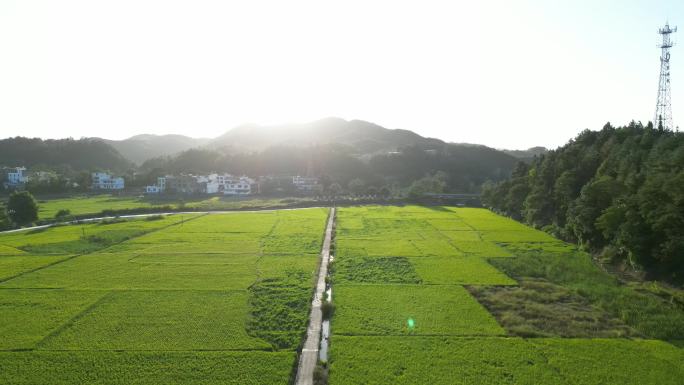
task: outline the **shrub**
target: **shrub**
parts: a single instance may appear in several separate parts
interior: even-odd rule
[[[71,216],[71,211],[68,209],[59,209],[55,215],[56,220],[57,219],[64,219]]]
[[[329,320],[332,316],[334,314],[335,308],[334,304],[331,302],[325,301],[321,306],[322,316],[324,320]]]

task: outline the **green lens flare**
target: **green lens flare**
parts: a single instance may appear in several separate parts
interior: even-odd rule
[[[415,325],[415,320],[414,322],[413,318],[409,318],[407,322],[409,330],[410,329],[414,329]]]

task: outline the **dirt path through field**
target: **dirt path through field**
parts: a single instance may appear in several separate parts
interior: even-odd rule
[[[322,315],[321,306],[326,288],[326,284],[325,279],[327,274],[333,226],[335,215],[335,208],[331,208],[326,229],[325,236],[321,253],[321,260],[318,272],[318,276],[312,306],[306,340],[301,353],[297,372],[296,385],[312,385],[314,370],[318,361],[322,320]]]

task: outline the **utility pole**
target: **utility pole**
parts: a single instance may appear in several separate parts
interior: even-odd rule
[[[662,36],[662,42],[659,46],[661,53],[660,62],[661,62],[657,102],[655,116],[653,121],[656,128],[660,128],[670,130],[674,128],[672,116],[671,101],[670,66],[670,49],[674,44],[671,39],[671,34],[677,32],[677,27],[671,28],[667,22],[664,27],[659,29],[658,33]]]

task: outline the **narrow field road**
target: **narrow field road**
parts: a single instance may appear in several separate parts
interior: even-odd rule
[[[327,225],[321,253],[321,258],[315,290],[312,305],[306,339],[300,355],[295,385],[312,385],[314,371],[318,361],[322,321],[322,315],[321,306],[326,288],[326,284],[325,280],[327,273],[330,254],[330,250],[333,227],[335,215],[335,208],[331,208]]]

